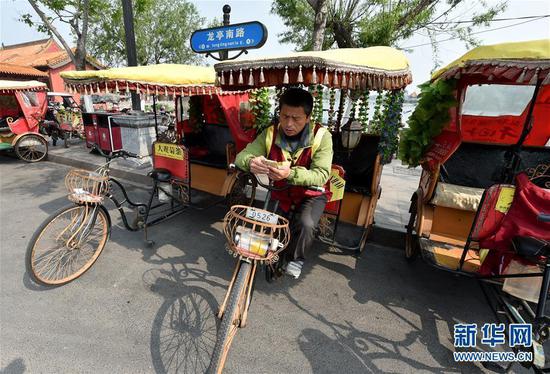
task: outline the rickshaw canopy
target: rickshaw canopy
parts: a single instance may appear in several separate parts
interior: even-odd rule
[[[12,81],[0,80],[0,117],[10,117],[14,120],[8,122],[11,131],[17,135],[29,132],[37,132],[38,125],[45,115],[47,108],[46,92],[47,88],[47,84],[37,81]]]
[[[403,52],[390,47],[379,46],[366,48],[348,48],[323,51],[297,52],[281,56],[218,63],[214,67],[218,76],[219,83],[223,89],[244,89],[256,87],[301,84],[322,84],[329,87],[353,89],[382,89],[391,90],[403,88],[413,80],[409,68],[409,63]]]
[[[480,84],[483,79],[493,82],[505,82],[519,84],[534,84],[541,79],[544,85],[550,84],[550,39],[542,39],[533,41],[506,43],[477,47],[468,52],[445,67],[435,72],[432,76],[432,80],[455,78],[463,79],[469,77],[476,79]]]
[[[83,94],[97,94],[109,92],[114,93],[131,91],[149,95],[160,95],[185,96],[216,93],[220,90],[214,86],[215,80],[215,71],[209,67],[175,64],[159,64],[154,65],[106,69],[104,70],[62,72],[61,75],[70,91],[77,91]]]
[[[44,91],[48,89],[47,84],[37,81],[33,80],[29,81],[18,81],[0,80],[0,93],[12,93],[16,91]]]
[[[410,130],[404,145],[411,148],[417,140],[429,135],[429,144],[422,152],[424,161],[432,168],[437,164],[446,162],[462,142],[485,143],[499,145],[517,145],[541,147],[547,146],[550,141],[550,39],[482,46],[473,49],[434,74],[431,81],[425,85],[431,85],[431,91],[442,85],[452,85],[453,96],[459,101],[449,111],[450,120],[444,124],[440,131],[435,132],[431,121],[430,110],[435,110],[434,103],[424,104],[423,98],[428,92],[422,94],[418,105],[411,118],[415,123],[410,123]],[[410,159],[410,155],[405,154],[403,158]],[[426,117],[426,121],[419,120]]]

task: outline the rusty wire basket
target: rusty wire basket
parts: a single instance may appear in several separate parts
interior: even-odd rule
[[[274,263],[278,261],[278,255],[288,244],[290,238],[289,221],[285,218],[268,211],[247,206],[241,205],[233,205],[224,218],[223,227],[225,235],[228,241],[228,250],[235,256],[242,256],[254,260]]]
[[[109,191],[108,175],[105,175],[97,171],[91,171],[80,169],[74,169],[69,171],[65,178],[65,185],[68,191],[68,199],[79,204],[102,204],[104,197]]]

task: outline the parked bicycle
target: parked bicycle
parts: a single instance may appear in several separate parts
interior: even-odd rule
[[[95,149],[107,158],[107,162],[95,171],[79,170],[70,170],[65,179],[69,199],[73,204],[60,210],[47,219],[34,234],[27,248],[26,259],[27,270],[34,280],[45,285],[60,285],[65,284],[79,277],[93,265],[103,250],[109,238],[112,224],[110,215],[104,204],[106,200],[111,200],[120,213],[125,228],[130,231],[144,230],[147,244],[154,244],[147,236],[147,228],[181,212],[187,207],[189,193],[188,183],[173,176],[165,169],[155,169],[148,175],[154,180],[146,203],[139,203],[131,200],[123,184],[110,175],[110,165],[116,158],[138,158],[135,154],[122,150],[107,154]],[[124,209],[131,208],[131,213]]]

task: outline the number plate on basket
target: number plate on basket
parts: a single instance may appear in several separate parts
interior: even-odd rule
[[[248,207],[246,213],[246,217],[251,219],[265,223],[273,224],[277,224],[278,218],[277,214],[269,213],[264,211],[260,211],[254,208],[250,207]]]

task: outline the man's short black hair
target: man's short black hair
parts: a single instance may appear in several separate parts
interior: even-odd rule
[[[313,98],[311,94],[307,91],[297,87],[291,87],[284,91],[280,98],[280,108],[282,108],[283,104],[288,106],[295,107],[302,107],[306,115],[308,116],[311,114],[313,107]]]

